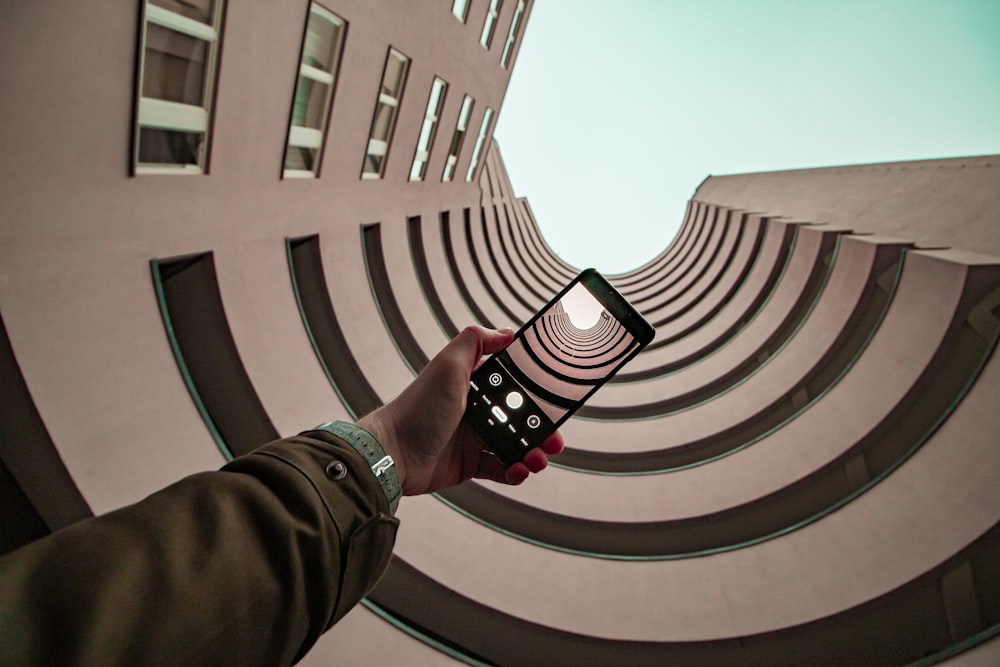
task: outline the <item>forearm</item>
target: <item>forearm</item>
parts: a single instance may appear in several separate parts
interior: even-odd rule
[[[287,664],[300,657],[333,622],[341,617],[373,586],[389,561],[397,523],[389,514],[386,497],[360,455],[326,432],[311,432],[300,437],[272,443],[218,471],[192,476],[128,508],[70,527],[0,559],[0,664]],[[325,471],[336,460],[347,466],[347,474],[339,481]]]

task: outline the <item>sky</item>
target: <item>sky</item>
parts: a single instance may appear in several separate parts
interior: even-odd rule
[[[1000,0],[624,0],[614,3],[592,0],[536,0],[522,37],[522,44],[494,134],[517,195],[527,197],[547,243],[568,263],[612,274],[634,269],[660,253],[677,234],[688,199],[707,175],[1000,153]]]
[[[570,321],[579,329],[588,329],[596,324],[605,310],[603,306],[582,283],[576,283],[563,297],[560,301]]]

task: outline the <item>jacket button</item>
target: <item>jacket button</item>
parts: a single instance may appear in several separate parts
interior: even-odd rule
[[[326,467],[325,470],[326,475],[331,479],[337,482],[347,476],[347,468],[345,464],[338,460],[330,462]]]

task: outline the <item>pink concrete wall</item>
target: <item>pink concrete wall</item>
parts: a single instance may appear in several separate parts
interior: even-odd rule
[[[680,234],[654,261],[612,279],[660,326],[656,341],[563,428],[569,449],[544,474],[517,488],[473,483],[438,496],[403,500],[396,562],[370,600],[324,637],[303,664],[370,663],[374,645],[385,663],[435,665],[475,657],[499,664],[900,664],[995,636],[1000,623],[997,577],[1000,367],[995,352],[1000,291],[997,160],[989,157],[708,178],[689,204]],[[575,274],[547,245],[526,199],[513,192],[499,149],[489,142],[476,182],[463,181],[485,108],[500,110],[511,71],[498,63],[517,2],[504,0],[491,50],[478,45],[488,0],[471,0],[467,24],[454,19],[449,2],[335,0],[325,4],[349,23],[320,180],[282,180],[279,175],[307,3],[232,2],[225,22],[210,175],[128,177],[139,4],[124,9],[105,1],[73,7],[20,3],[2,10],[0,133],[0,310],[30,395],[73,482],[96,513],[126,504],[191,472],[219,466],[225,459],[193,402],[170,349],[150,275],[149,260],[212,251],[225,316],[237,353],[268,417],[282,435],[357,411],[335,384],[352,380],[349,367],[323,365],[306,332],[290,278],[285,238],[318,235],[320,263],[343,342],[378,400],[390,400],[418,371],[404,349],[430,357],[448,340],[440,310],[459,328],[483,316],[500,327],[523,321]],[[413,59],[384,179],[359,180],[379,77],[390,44]],[[450,83],[425,183],[406,181],[433,76]],[[454,183],[439,183],[448,143],[464,93],[477,99]],[[373,280],[361,228],[377,223],[386,283]],[[955,660],[971,665],[995,653],[995,639]],[[409,225],[420,228],[424,252],[416,253]],[[393,302],[405,327],[385,315]],[[145,434],[123,444],[122,432]]]

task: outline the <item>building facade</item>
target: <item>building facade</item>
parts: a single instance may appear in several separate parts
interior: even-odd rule
[[[921,664],[988,664],[1000,655],[1000,364],[995,353],[1000,319],[1000,156],[710,177],[694,192],[677,238],[654,261],[612,279],[658,329],[655,341],[562,429],[568,446],[545,473],[516,488],[472,482],[433,496],[403,499],[394,563],[366,601],[323,637],[301,664]],[[262,2],[149,0],[126,7],[103,0],[73,8],[17,2],[3,8],[0,112],[3,172],[0,229],[0,359],[4,390],[0,445],[4,551],[87,516],[127,505],[189,473],[214,468],[264,442],[334,419],[352,419],[393,398],[464,325],[509,326],[525,321],[578,272],[547,247],[526,198],[515,196],[492,134],[533,3],[529,0]]]

